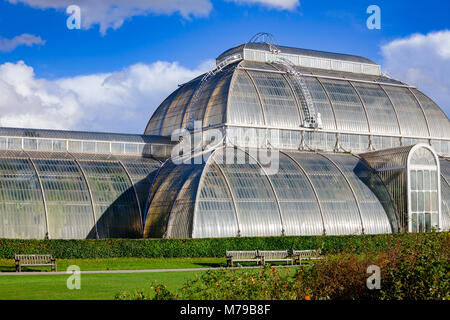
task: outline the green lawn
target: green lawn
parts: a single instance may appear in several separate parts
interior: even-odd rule
[[[78,265],[82,271],[93,270],[128,270],[151,269],[164,269],[191,268],[214,267],[221,267],[226,265],[226,258],[107,258],[103,259],[57,259],[58,271],[65,271],[69,265]],[[0,259],[0,272],[14,272],[15,269],[14,259]],[[34,270],[49,271],[50,267],[37,268],[35,267],[24,267],[22,271],[32,271]]]
[[[151,287],[155,282],[165,284],[170,289],[176,289],[182,286],[186,280],[202,272],[187,271],[179,271],[175,272],[142,273],[126,274],[81,274],[81,290],[68,290],[66,283],[69,275],[31,275],[9,276],[0,276],[0,300],[16,299],[17,300],[34,300],[38,299],[49,300],[66,300],[89,299],[98,299],[103,300],[114,299],[115,295],[121,291],[127,291],[142,290],[146,293],[153,293]]]

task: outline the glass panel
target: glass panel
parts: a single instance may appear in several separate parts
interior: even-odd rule
[[[441,208],[442,212],[441,214],[442,222],[441,229],[445,231],[449,231],[450,229],[450,187],[447,183],[445,179],[441,176]],[[434,221],[433,225],[437,225],[437,215],[434,215]],[[432,197],[437,199],[437,193],[436,196]]]
[[[411,183],[411,190],[417,190],[417,171],[413,170],[412,169],[410,173]]]
[[[412,227],[412,232],[418,232],[418,220],[417,213],[412,213],[411,221]]]
[[[429,213],[425,213],[425,230],[426,232],[430,232],[432,231],[431,218],[431,214]]]
[[[238,219],[240,224],[242,236],[260,236],[281,235],[282,231],[281,221],[274,194],[270,186],[267,176],[261,174],[260,167],[252,161],[240,150],[231,148],[226,150],[229,154],[217,151],[214,154],[214,158],[222,169],[230,184],[230,187],[235,197],[238,210]],[[233,159],[229,165],[226,161],[225,155]]]
[[[367,119],[361,102],[355,91],[348,81],[320,79],[327,91],[332,103],[336,118],[338,130],[342,130],[360,132],[368,132],[368,128]]]
[[[323,129],[329,129],[336,130],[336,124],[333,112],[328,98],[322,86],[316,78],[310,77],[303,77],[307,87],[311,95],[316,113],[320,113],[322,121]]]
[[[426,212],[430,212],[431,210],[430,198],[431,194],[430,192],[425,192],[425,210]]]
[[[7,138],[3,137],[0,137],[0,149],[7,149]]]
[[[138,153],[138,149],[136,144],[125,144],[125,153],[128,154],[136,154]]]
[[[121,143],[111,143],[111,152],[114,154],[121,154],[125,153],[125,144]]]
[[[428,130],[422,110],[414,97],[408,89],[403,87],[382,86],[389,96],[396,110],[400,125],[402,135],[422,136],[427,138],[428,134]]]
[[[108,142],[97,142],[97,152],[102,153],[110,153],[110,143]]]
[[[180,91],[171,104],[163,120],[162,124],[161,135],[166,136],[171,136],[174,130],[181,128],[185,110],[194,92],[197,87],[200,79],[196,79],[184,85],[180,89]]]
[[[20,138],[8,138],[8,149],[17,150],[23,149],[22,148],[22,139]]]
[[[149,195],[151,187],[154,177],[160,166],[160,162],[154,159],[148,158],[129,157],[122,156],[124,157],[116,157],[122,164],[126,169],[134,185],[139,199],[141,211],[143,212],[146,208]]]
[[[425,230],[425,224],[424,217],[424,213],[418,213],[418,224],[419,222],[418,232],[424,232]]]
[[[182,90],[178,89],[177,90],[173,92],[170,96],[166,98],[153,114],[149,122],[146,127],[145,134],[150,135],[160,135],[161,133],[161,125],[174,98],[181,91]]]
[[[188,238],[192,236],[193,218],[194,210],[199,181],[204,167],[203,165],[196,165],[191,175],[186,180],[178,192],[171,209],[166,232],[165,237],[170,238]]]
[[[362,230],[361,221],[356,203],[350,188],[342,175],[336,167],[328,160],[318,154],[304,153],[289,153],[303,168],[307,173],[317,193],[322,209],[325,225],[326,235],[353,234],[360,234]]]
[[[95,142],[82,141],[83,148],[83,152],[92,153],[96,152],[96,149]]]
[[[36,159],[34,162],[41,179],[46,200],[49,225],[49,235],[51,239],[75,239],[96,238],[96,234],[94,222],[94,216],[90,198],[86,182],[74,161],[59,159],[46,160]]]
[[[410,164],[415,165],[431,165],[435,166],[436,164],[435,158],[433,154],[429,149],[425,148],[420,148],[416,150],[415,150],[411,157]]]
[[[82,145],[81,141],[69,141],[68,144],[68,151],[73,152],[82,152]]]
[[[232,77],[232,73],[227,73],[223,75],[220,81],[217,85],[210,98],[207,108],[205,112],[203,126],[206,127],[224,123],[227,121],[226,117],[228,97],[230,84]]]
[[[396,115],[394,111],[393,107],[386,94],[379,85],[366,83],[359,83],[355,82],[354,85],[364,103],[367,113],[370,125],[370,132],[388,134],[400,134]]]
[[[208,78],[207,81],[203,82],[200,89],[197,90],[189,104],[184,116],[182,127],[190,130],[194,129],[194,121],[203,121],[203,117],[208,103],[211,95],[214,91],[218,83],[221,78],[222,73],[219,73]],[[204,126],[203,122],[201,126]]]
[[[45,151],[52,151],[53,145],[52,140],[46,140],[40,139],[36,142],[38,142],[38,150]]]
[[[264,125],[264,121],[259,100],[255,88],[247,74],[244,71],[236,70],[234,74],[234,78],[232,81],[232,85],[229,97],[229,102],[227,114],[228,123],[238,124],[259,125]]]
[[[98,234],[100,238],[138,238],[142,236],[141,227],[141,222],[135,193],[130,181],[122,166],[118,162],[108,161],[91,161],[83,160],[84,155],[79,155],[80,158],[79,163],[85,173],[92,192],[96,215]]]
[[[429,170],[425,170],[424,173],[424,190],[430,190],[430,172]]]
[[[419,191],[418,194],[418,211],[423,212],[424,210],[424,192]]]
[[[425,189],[422,187],[424,187],[423,182],[423,172],[422,170],[418,170],[417,173],[418,182],[417,183],[417,190],[421,190]]]
[[[45,214],[40,186],[33,168],[26,158],[0,158],[0,238],[40,239],[44,239],[46,232],[46,225]]]
[[[367,186],[360,177],[364,177],[370,175],[370,170],[363,165],[358,158],[350,155],[327,154],[326,156],[332,160],[343,172],[353,189],[361,211],[361,216],[363,223],[365,234],[392,233],[392,228],[388,216],[382,204],[372,190],[374,189],[373,184]]]
[[[260,95],[267,125],[279,128],[297,128],[300,126],[301,122],[297,105],[291,89],[287,81],[282,74],[257,72],[250,71],[249,73],[257,88],[257,91]]]
[[[418,208],[417,201],[418,201],[418,197],[417,194],[419,194],[415,191],[411,192],[411,209],[413,212],[417,212]]]
[[[427,118],[430,127],[431,137],[441,137],[448,138],[450,130],[450,123],[447,117],[441,109],[428,97],[416,89],[411,89],[416,96],[420,103]]]
[[[37,139],[24,139],[24,149],[27,150],[37,150]]]
[[[175,165],[169,161],[163,166],[155,180],[155,183],[152,191],[154,194],[151,198],[151,202],[145,223],[145,237],[155,238],[167,236],[171,236],[168,232],[168,227],[170,214],[179,194],[185,183],[193,174],[197,174],[198,170],[202,169],[204,165],[183,164]],[[194,203],[189,200],[188,201],[183,209],[190,213],[194,210]],[[183,193],[179,199],[192,199],[192,196],[187,193]],[[189,188],[194,193],[196,190]]]
[[[193,238],[226,237],[235,237],[238,233],[238,227],[231,195],[225,180],[216,163],[211,163],[205,170],[203,182],[199,191],[198,196],[197,210],[194,216],[194,221]]]
[[[63,140],[53,140],[53,150],[56,151],[66,151],[67,149],[67,141]]]
[[[280,204],[285,230],[285,235],[321,235],[323,232],[323,225],[318,204],[313,192],[311,185],[304,174],[295,162],[281,152],[279,155],[279,170],[276,174],[268,176],[272,182]]]

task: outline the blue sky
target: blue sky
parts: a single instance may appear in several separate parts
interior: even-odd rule
[[[446,78],[450,67],[449,1],[391,1],[237,0],[129,0],[94,1],[80,0],[0,0],[0,95],[5,89],[8,103],[0,101],[0,126],[48,127],[72,129],[139,133],[144,130],[146,122],[159,103],[180,83],[209,68],[213,59],[226,49],[245,42],[254,34],[260,31],[270,32],[276,37],[279,44],[297,47],[361,55],[380,63],[384,69],[397,78],[417,86],[439,103],[446,113],[450,114],[450,81]],[[69,30],[66,26],[67,15],[64,9],[70,4],[78,4],[81,9],[82,30]],[[381,9],[381,30],[369,30],[366,26],[367,6],[377,4]],[[95,86],[105,84],[110,86],[103,94],[109,97],[93,98]],[[16,38],[23,34],[33,35],[33,38]],[[425,70],[427,75],[423,79],[418,75]],[[10,86],[2,89],[1,80]],[[18,108],[10,108],[17,103]]]

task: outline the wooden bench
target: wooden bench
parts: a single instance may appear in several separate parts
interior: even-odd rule
[[[258,264],[262,263],[261,262],[261,258],[258,254],[258,253],[257,249],[253,251],[226,251],[227,262],[227,266],[229,266],[233,267],[233,263],[236,262],[255,262]]]
[[[298,262],[299,266],[300,264],[301,266],[302,260],[307,260],[322,259],[321,253],[320,249],[318,250],[293,250],[292,258],[294,263]]]
[[[291,256],[289,255],[287,250],[278,250],[274,251],[264,250],[258,250],[258,253],[262,260],[262,264],[264,264],[267,262],[286,262],[286,264],[290,263],[293,264],[293,260]]]
[[[28,254],[15,254],[15,258],[16,272],[21,272],[22,270],[22,266],[49,266],[51,267],[51,271],[57,271],[57,266],[56,259],[51,255]]]

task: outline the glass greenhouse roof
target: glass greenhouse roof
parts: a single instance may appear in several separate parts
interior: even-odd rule
[[[278,138],[270,141],[270,145],[289,149],[334,150],[362,152],[421,143],[430,143],[440,155],[450,155],[450,123],[444,112],[428,97],[415,88],[385,76],[345,72],[302,67],[295,67],[296,75],[287,71],[279,64],[243,60],[224,67],[205,78],[201,76],[183,85],[170,95],[157,109],[150,120],[145,131],[146,134],[169,136],[177,129],[192,129],[195,121],[201,121],[203,130],[221,128],[228,137],[238,139],[246,133],[252,137],[266,136],[275,133]],[[303,125],[306,118],[303,103],[307,96],[311,97],[308,109],[313,109],[316,115],[320,114],[321,126],[312,129]],[[309,139],[309,148],[302,144]]]

